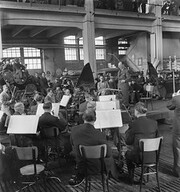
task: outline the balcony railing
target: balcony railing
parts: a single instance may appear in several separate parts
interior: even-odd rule
[[[104,9],[120,11],[129,11],[134,12],[147,14],[149,13],[153,13],[153,11],[155,4],[151,4],[150,2],[152,1],[148,0],[143,0],[139,1],[135,0],[93,0],[94,2],[94,8],[97,9]],[[19,2],[26,3],[30,3],[30,5],[35,4],[33,3],[42,4],[49,4],[63,6],[73,6],[84,7],[85,1],[86,0],[2,0],[5,1]],[[161,12],[163,15],[172,15],[179,16],[180,14],[180,2],[179,4],[177,0],[163,0]]]
[[[75,6],[84,7],[84,0],[2,0],[5,1],[20,2],[24,3],[28,3],[33,4],[33,3],[42,4],[49,4],[56,5],[69,6],[67,5]]]

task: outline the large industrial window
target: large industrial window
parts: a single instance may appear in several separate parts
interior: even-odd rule
[[[12,48],[4,49],[3,52],[3,58],[7,58],[11,59],[18,58],[21,60],[22,64],[26,64],[27,65],[27,69],[41,69],[41,65],[42,59],[41,54],[41,50],[39,49],[28,47],[22,48],[18,47],[14,47]]]
[[[24,64],[27,64],[27,69],[41,69],[41,54],[39,49],[33,48],[24,48]]]
[[[21,56],[20,52],[20,48],[18,47],[14,47],[12,48],[4,49],[3,52],[3,58],[20,58],[20,54]]]
[[[73,60],[77,60],[78,59],[77,54],[77,47],[75,47],[77,43],[76,41],[76,37],[74,36],[68,36],[64,38],[65,50],[65,59],[66,61],[70,60],[69,61]]]
[[[78,38],[78,39],[74,36],[69,36],[64,38],[65,54],[65,59],[66,61],[77,60],[84,60],[83,42],[83,38]],[[102,36],[100,37],[95,38],[96,54],[96,58],[97,60],[101,60],[105,59],[105,48],[104,39]]]

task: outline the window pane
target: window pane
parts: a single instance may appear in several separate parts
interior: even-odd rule
[[[95,45],[104,45],[104,41],[103,36],[102,36],[95,38]]]
[[[18,47],[14,47],[12,48],[4,49],[3,52],[3,57],[6,58],[17,58],[18,57],[19,59],[20,55],[20,48]]]
[[[83,45],[83,38],[79,38],[79,45]]]
[[[40,57],[40,50],[35,48],[24,48],[24,57]]]
[[[126,55],[126,50],[119,50],[119,55]]]
[[[64,44],[76,44],[75,37],[76,36],[68,36],[64,38]]]
[[[84,52],[82,48],[80,48],[80,60],[84,60]]]
[[[99,60],[105,59],[105,49],[96,49],[96,59]]]
[[[24,63],[27,64],[27,69],[41,69],[41,59],[39,58],[40,59],[36,58],[38,59],[34,58],[36,59],[26,59],[25,58]]]
[[[77,53],[76,48],[65,48],[65,60],[77,60]]]

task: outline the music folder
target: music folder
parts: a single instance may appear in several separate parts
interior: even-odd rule
[[[51,114],[57,117],[58,117],[59,111],[60,103],[52,103],[52,107]],[[44,103],[40,103],[39,105],[38,103],[38,109],[37,107],[36,115],[40,116],[44,113],[43,104]]]
[[[38,123],[39,119],[39,116],[35,115],[12,115],[14,116],[10,116],[9,124],[8,125],[7,134],[36,134],[37,130]]]

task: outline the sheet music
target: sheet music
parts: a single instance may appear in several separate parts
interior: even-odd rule
[[[52,107],[51,114],[57,117],[58,117],[59,111],[60,103],[52,103]],[[37,115],[41,116],[44,112],[43,105],[43,103],[39,103],[41,104],[38,104],[38,109],[37,107],[36,115]]]
[[[116,95],[106,95],[102,96],[99,96],[99,101],[115,101],[116,99]]]
[[[72,96],[63,95],[63,96],[60,102],[60,106],[66,107],[71,97]]]
[[[0,111],[0,121],[1,123],[1,119],[4,113],[3,111]]]
[[[39,119],[39,116],[35,115],[12,115],[14,116],[10,116],[10,119],[7,131],[8,134],[36,134],[37,130],[38,123]]]
[[[122,127],[123,125],[122,121],[121,110],[119,109],[117,110],[111,110],[105,111],[107,110],[101,111],[96,111],[96,121],[94,125],[96,129],[111,128],[118,127]]]
[[[119,105],[119,101],[115,100],[116,101],[105,101],[107,102],[102,101],[96,102],[96,109],[97,111],[106,110],[110,110],[119,109],[120,108]]]

